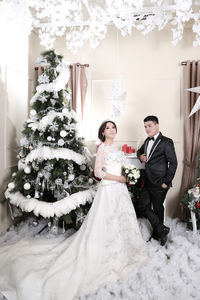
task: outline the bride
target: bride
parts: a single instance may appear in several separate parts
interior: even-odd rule
[[[5,295],[8,300],[72,300],[84,295],[97,291],[101,286],[114,281],[125,279],[134,268],[145,262],[147,258],[147,252],[146,245],[142,238],[131,199],[125,183],[126,179],[121,173],[122,166],[125,162],[125,158],[123,152],[119,151],[113,143],[117,130],[115,123],[111,121],[105,121],[99,128],[99,137],[103,142],[98,148],[94,170],[95,176],[100,178],[101,180],[91,208],[80,229],[73,235],[60,243],[54,240],[26,238],[16,242],[6,243],[0,247],[0,291]]]

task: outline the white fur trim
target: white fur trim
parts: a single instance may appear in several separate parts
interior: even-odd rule
[[[25,160],[25,164],[31,162],[36,159],[40,159],[40,158],[45,160],[58,159],[63,159],[72,160],[76,162],[76,163],[80,165],[86,163],[87,160],[86,157],[69,149],[63,148],[54,149],[46,146],[43,146],[43,147],[32,150],[26,157]],[[23,166],[24,164],[18,163],[18,167]]]
[[[44,92],[44,91],[51,92],[55,91],[59,91],[63,89],[65,89],[65,85],[68,83],[70,74],[68,66],[64,63],[62,63],[61,66],[61,70],[58,76],[53,82],[45,84],[41,84],[36,87],[37,94],[40,94]],[[32,104],[36,101],[36,97],[32,96],[35,97],[31,99],[31,104]]]
[[[61,217],[61,216],[69,213],[81,205],[83,205],[87,202],[91,203],[93,200],[95,194],[95,190],[92,188],[88,190],[75,193],[68,197],[66,197],[58,201],[51,203],[50,203],[32,198],[28,199],[21,194],[20,192],[12,193],[9,192],[8,188],[5,193],[6,198],[10,200],[10,203],[16,206],[21,208],[22,211],[28,212],[32,212],[37,216],[41,216],[45,218],[55,217],[53,216]]]
[[[40,132],[40,130],[45,131],[47,126],[52,124],[53,120],[57,117],[63,120],[64,117],[66,117],[71,120],[73,117],[75,120],[77,119],[76,114],[73,110],[69,111],[67,110],[63,112],[57,112],[54,110],[52,110],[48,112],[46,116],[45,116],[38,122],[31,119],[28,120],[29,124],[28,123],[28,127],[32,128],[32,129],[34,132],[37,128]],[[69,129],[73,127],[71,124],[69,127]]]

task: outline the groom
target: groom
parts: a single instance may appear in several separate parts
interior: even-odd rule
[[[144,187],[142,190],[140,199],[138,200],[137,207],[141,215],[147,218],[151,224],[153,229],[152,237],[160,241],[161,245],[164,246],[167,240],[167,236],[170,229],[163,224],[164,218],[164,208],[163,204],[168,190],[172,185],[172,180],[175,174],[177,166],[177,160],[173,142],[170,138],[163,136],[159,130],[159,122],[157,116],[147,116],[144,120],[144,124],[145,130],[148,136],[141,148],[137,151],[137,155],[141,162],[145,162],[145,176]]]

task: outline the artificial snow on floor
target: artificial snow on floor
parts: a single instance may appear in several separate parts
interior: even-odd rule
[[[94,294],[83,297],[80,300],[112,300],[116,299],[133,300],[185,300],[200,299],[200,290],[199,286],[200,280],[200,231],[195,235],[186,228],[185,224],[176,219],[166,218],[166,225],[171,228],[168,241],[164,247],[160,246],[159,242],[152,239],[148,244],[149,259],[146,264],[139,268],[134,270],[133,272],[125,282],[117,282],[103,287]],[[42,222],[34,228],[32,219],[21,224],[17,227],[13,227],[4,235],[0,237],[0,244],[10,240],[17,240],[28,236],[33,238],[47,238],[58,239],[58,242],[66,238],[74,232],[71,231],[55,236],[44,229],[38,236],[38,232],[46,225]],[[147,221],[139,218],[139,222],[143,237],[147,241],[150,236],[150,229]],[[0,294],[0,300],[6,300]]]

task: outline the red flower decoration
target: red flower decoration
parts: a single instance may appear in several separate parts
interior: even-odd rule
[[[200,208],[200,202],[196,202],[196,208]]]

